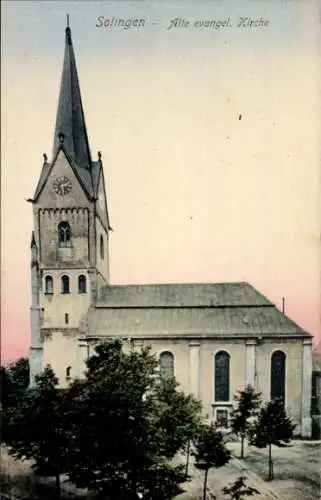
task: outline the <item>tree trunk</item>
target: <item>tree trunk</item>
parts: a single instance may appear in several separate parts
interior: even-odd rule
[[[272,448],[271,450],[272,445],[273,444],[269,443],[269,480],[272,480],[273,478],[273,470],[272,453]]]
[[[188,440],[186,456],[186,462],[185,475],[187,478],[188,474],[189,465],[190,453],[190,440]]]
[[[244,457],[244,441],[245,437],[243,433],[241,436],[241,454],[240,458],[243,459]]]
[[[204,481],[203,496],[203,500],[206,500],[206,495],[207,485],[208,469],[205,469]]]
[[[60,478],[60,474],[57,472],[55,476],[55,496],[57,500],[60,500],[61,496],[61,487]]]

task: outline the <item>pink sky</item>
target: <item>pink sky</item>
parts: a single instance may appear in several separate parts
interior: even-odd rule
[[[65,13],[69,11],[88,131],[93,157],[102,149],[111,222],[115,230],[111,237],[111,279],[113,283],[248,281],[281,308],[283,295],[286,299],[286,314],[315,336],[320,338],[320,132],[321,128],[320,27],[317,2],[245,2],[242,10],[214,2],[201,6],[192,2],[181,10],[180,5],[145,2],[80,2],[43,2],[3,2],[2,106],[2,362],[27,354],[29,342],[29,258],[32,211],[26,200],[33,194],[41,168],[43,151],[51,158],[54,125],[63,54]],[[229,15],[235,20],[246,11],[253,16],[266,16],[270,21],[269,29],[244,33],[234,27],[228,32],[166,31],[170,18],[180,15],[193,19],[223,18]],[[129,17],[135,15],[160,21],[158,26],[148,26],[141,31],[109,32],[95,28],[96,16],[103,15]]]

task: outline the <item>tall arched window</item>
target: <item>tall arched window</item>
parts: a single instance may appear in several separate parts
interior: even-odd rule
[[[61,293],[64,294],[69,294],[70,292],[70,286],[69,277],[65,275],[61,277]]]
[[[52,276],[48,275],[45,278],[45,293],[46,295],[50,295],[53,294],[53,280]]]
[[[271,399],[275,399],[279,398],[285,401],[285,384],[286,362],[286,354],[282,351],[278,350],[273,353],[271,359],[271,391],[270,395]]]
[[[101,259],[104,259],[104,240],[102,235],[100,235],[100,255]]]
[[[68,222],[60,222],[58,226],[58,235],[59,247],[67,247],[71,246],[71,231],[70,226]]]
[[[161,353],[159,360],[160,370],[160,374],[161,378],[166,379],[168,379],[174,377],[174,356],[171,352],[167,351]]]
[[[86,277],[84,275],[80,275],[78,278],[78,293],[86,293]]]
[[[215,382],[215,386],[214,395],[215,401],[226,402],[230,400],[230,355],[225,351],[220,351],[216,353],[214,362]]]

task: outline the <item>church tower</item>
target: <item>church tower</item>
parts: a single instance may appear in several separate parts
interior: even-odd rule
[[[34,385],[35,375],[42,371],[46,364],[50,363],[62,385],[78,375],[78,349],[79,325],[89,308],[94,305],[102,287],[109,283],[109,234],[110,228],[101,155],[99,151],[97,160],[93,162],[90,150],[69,23],[68,21],[65,33],[65,49],[53,144],[52,159],[50,163],[45,153],[42,168],[34,196],[30,201],[33,206],[33,224],[31,269],[32,279],[30,368],[30,384]]]

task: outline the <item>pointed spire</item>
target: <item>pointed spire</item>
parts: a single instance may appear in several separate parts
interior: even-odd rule
[[[54,137],[53,158],[62,142],[65,149],[77,167],[90,168],[91,164],[91,157],[84,115],[74,52],[72,43],[71,32],[69,25],[69,15],[67,15],[67,25],[65,31],[65,50],[61,81],[59,98]]]
[[[34,231],[32,231],[31,240],[31,248],[34,247],[36,247],[36,244]]]

